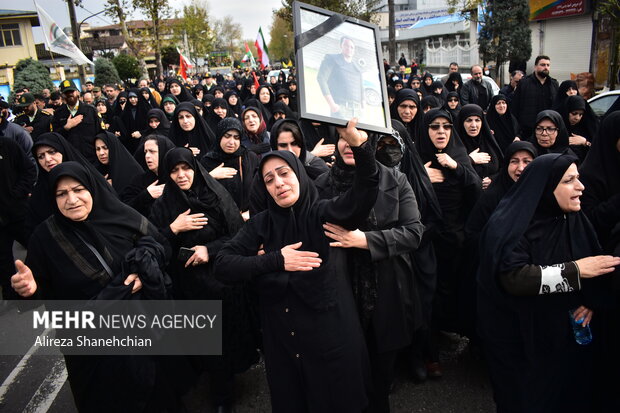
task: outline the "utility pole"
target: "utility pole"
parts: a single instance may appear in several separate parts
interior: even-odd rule
[[[69,11],[70,20],[72,32],[74,43],[77,48],[81,50],[80,31],[80,27],[78,27],[77,23],[75,7],[74,0],[67,0]],[[80,80],[81,85],[83,85],[85,81],[85,71],[83,65],[78,65],[78,72]]]
[[[397,61],[396,51],[395,28],[395,13],[394,0],[388,0],[388,13],[389,17],[388,30],[389,35],[388,44],[388,50],[390,66],[393,62],[398,68]]]

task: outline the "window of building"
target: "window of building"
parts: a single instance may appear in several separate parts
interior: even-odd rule
[[[0,24],[0,47],[18,46],[22,45],[21,35],[20,34],[19,26],[16,22],[15,24]]]

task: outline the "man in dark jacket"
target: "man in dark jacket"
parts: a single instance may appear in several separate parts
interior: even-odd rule
[[[501,88],[499,93],[505,96],[509,104],[511,103],[518,84],[525,74],[520,70],[516,70],[510,73],[510,83]]]
[[[52,123],[53,130],[61,134],[90,161],[94,162],[97,160],[94,146],[95,136],[102,131],[102,120],[95,107],[83,103],[79,101],[80,94],[74,84],[69,80],[64,80],[60,86],[61,92],[64,97],[65,103],[55,111]]]
[[[34,159],[31,154],[33,143],[32,139],[29,133],[20,126],[8,121],[9,115],[9,105],[5,100],[0,100],[0,135],[11,139],[20,146],[25,153],[34,161]]]
[[[534,72],[520,80],[512,100],[512,111],[520,125],[524,138],[529,138],[532,134],[535,124],[536,117],[539,112],[547,109],[551,109],[557,93],[559,86],[557,81],[549,76],[550,64],[550,57],[541,55],[536,57],[535,62]]]
[[[486,111],[487,107],[493,96],[493,90],[490,82],[483,78],[483,74],[482,67],[478,65],[474,65],[471,69],[471,79],[462,86],[461,91],[461,105],[476,104]]]
[[[20,98],[17,105],[24,111],[15,118],[13,122],[18,125],[23,127],[26,132],[30,133],[33,142],[37,140],[38,136],[44,133],[51,131],[51,124],[52,114],[48,111],[39,109],[35,102],[35,96],[30,93],[24,93]]]
[[[10,277],[15,273],[14,260],[12,248],[15,239],[23,245],[27,247],[27,236],[24,223],[28,202],[28,197],[33,187],[37,174],[36,166],[19,145],[12,138],[0,137],[0,284],[2,288],[2,299],[15,299],[17,296],[10,285]]]

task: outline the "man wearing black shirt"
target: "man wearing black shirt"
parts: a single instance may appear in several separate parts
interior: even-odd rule
[[[97,161],[94,145],[95,136],[103,130],[102,120],[95,107],[84,103],[80,103],[79,98],[80,94],[74,84],[68,80],[64,80],[60,86],[61,92],[64,97],[65,103],[56,110],[52,122],[53,130],[61,134],[90,161],[93,162]]]
[[[35,102],[35,96],[29,93],[24,93],[18,101],[18,107],[22,109],[23,112],[14,119],[14,123],[23,127],[30,135],[33,141],[35,143],[39,135],[51,131],[51,124],[52,114],[45,110],[40,110]]]
[[[360,68],[353,59],[355,51],[355,45],[351,39],[347,37],[342,37],[340,41],[341,54],[329,54],[325,56],[321,64],[317,78],[321,90],[330,108],[331,116],[348,120],[354,117],[360,117],[363,106],[363,94],[362,72]]]
[[[551,109],[559,87],[558,82],[549,76],[550,64],[550,57],[542,55],[535,59],[534,73],[524,77],[520,80],[512,101],[512,112],[519,122],[524,138],[528,138],[532,135],[535,124],[537,114],[541,111]]]

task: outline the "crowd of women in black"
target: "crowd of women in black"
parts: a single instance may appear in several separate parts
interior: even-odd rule
[[[387,412],[397,357],[406,358],[414,381],[443,376],[436,339],[445,331],[463,334],[481,351],[488,366],[498,412],[618,411],[616,395],[620,312],[620,283],[610,274],[619,264],[620,212],[620,111],[607,115],[600,125],[584,98],[560,87],[556,109],[539,112],[533,136],[523,136],[505,95],[495,95],[487,108],[459,102],[460,75],[452,73],[445,85],[427,73],[389,88],[393,134],[375,135],[356,129],[356,119],[341,129],[297,118],[295,77],[264,79],[260,76],[205,85],[172,79],[121,92],[111,107],[102,108],[108,128],[96,136],[92,150],[98,160],[92,164],[57,131],[40,135],[31,148],[39,173],[27,203],[27,262],[18,261],[10,284],[20,296],[48,299],[214,299],[223,301],[223,352],[222,356],[161,358],[126,356],[66,358],[70,382],[79,411],[183,411],[181,397],[206,371],[214,405],[223,413],[234,405],[234,377],[264,358],[273,412]],[[592,330],[593,342],[585,347],[575,343],[570,318]]]

